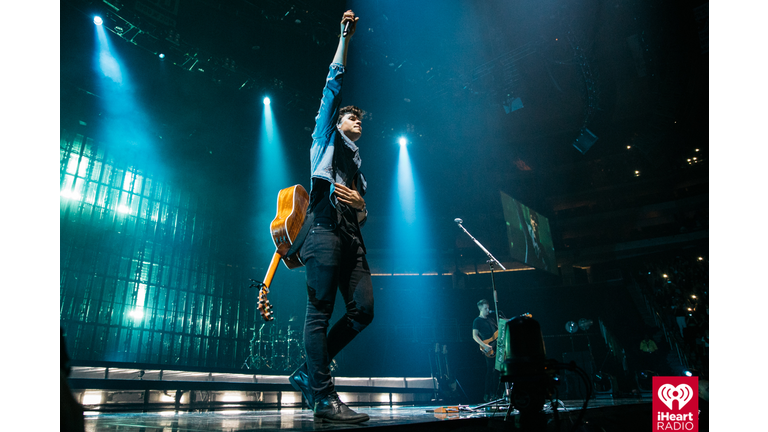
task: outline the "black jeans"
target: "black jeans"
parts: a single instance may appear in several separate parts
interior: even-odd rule
[[[484,389],[484,394],[489,397],[489,400],[491,400],[498,396],[497,395],[500,380],[498,371],[495,368],[495,357],[491,358],[485,357],[486,367],[486,371]],[[495,345],[493,349],[496,349]]]
[[[306,265],[308,299],[304,332],[304,344],[306,355],[309,380],[316,400],[334,392],[330,370],[330,361],[358,334],[373,320],[373,293],[370,270],[359,238],[332,224],[317,223],[311,229],[301,250],[301,255]],[[346,313],[328,332],[329,322],[333,312],[337,289],[343,297],[346,307]]]

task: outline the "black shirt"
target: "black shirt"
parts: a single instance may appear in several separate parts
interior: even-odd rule
[[[362,247],[363,253],[365,253],[365,248],[360,230],[360,224],[357,219],[358,213],[355,209],[342,203],[337,201],[334,208],[330,191],[331,183],[325,180],[313,177],[310,195],[310,211],[314,216],[313,223],[333,224],[341,228],[341,232],[353,239]]]
[[[498,324],[495,318],[495,315],[490,314],[487,318],[483,318],[478,316],[473,322],[473,330],[478,330],[481,339],[486,340],[492,337],[498,328]],[[495,340],[488,345],[495,347]]]

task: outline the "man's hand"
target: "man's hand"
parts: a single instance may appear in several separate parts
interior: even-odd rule
[[[352,10],[349,10],[344,13],[340,26],[342,36],[343,34],[345,25],[349,22],[349,29],[346,37],[351,37],[355,33],[357,21],[360,19],[356,16]]]
[[[358,210],[364,210],[365,206],[365,202],[361,195],[360,195],[358,191],[349,188],[339,183],[335,183],[335,188],[334,193],[339,201],[349,206]]]

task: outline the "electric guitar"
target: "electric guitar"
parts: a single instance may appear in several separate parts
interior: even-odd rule
[[[486,357],[490,358],[494,358],[496,355],[496,350],[493,349],[493,347],[487,348],[480,346],[479,349]],[[489,346],[491,342],[497,340],[499,331],[498,328],[491,337],[482,341]],[[520,314],[521,317],[525,317],[532,318],[532,314],[528,313]]]
[[[296,238],[301,230],[309,203],[309,195],[301,185],[295,185],[279,191],[277,202],[277,214],[270,226],[271,235],[276,248],[263,282],[253,281],[252,287],[259,287],[258,310],[265,321],[273,320],[272,306],[267,297],[272,280],[281,259],[287,268],[293,269],[304,265],[296,259],[286,256]]]
[[[486,357],[490,358],[494,358],[496,354],[495,350],[491,347],[487,348],[480,346],[480,350]],[[498,330],[496,330],[493,335],[489,338],[485,340],[482,342],[488,345],[489,345],[498,338]]]

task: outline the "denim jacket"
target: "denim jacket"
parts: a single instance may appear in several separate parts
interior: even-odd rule
[[[354,180],[359,193],[364,196],[368,184],[359,169],[361,162],[357,146],[342,133],[337,127],[337,119],[341,106],[341,92],[345,66],[334,62],[330,67],[319,110],[315,120],[315,128],[312,134],[313,142],[310,150],[311,178],[317,178],[325,180],[331,183],[331,194],[334,188],[334,183],[340,183],[350,188]],[[334,207],[337,203],[334,198]]]

